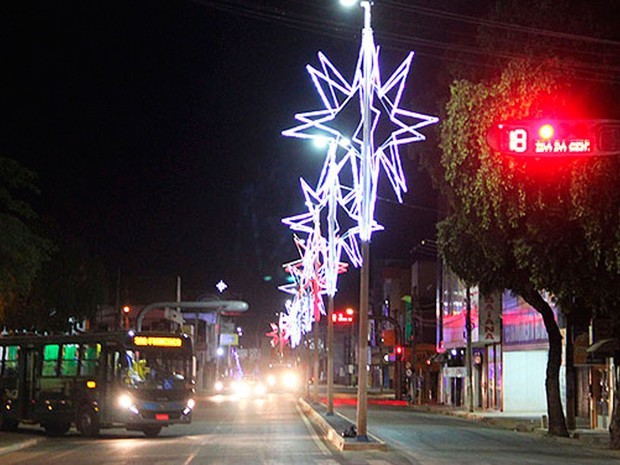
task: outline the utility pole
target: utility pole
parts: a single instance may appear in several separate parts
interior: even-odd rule
[[[466,394],[469,413],[474,411],[473,386],[472,339],[471,305],[471,294],[469,285],[467,285],[466,290],[466,350]]]

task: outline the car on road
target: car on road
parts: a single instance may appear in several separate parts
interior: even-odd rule
[[[290,364],[271,364],[266,371],[265,377],[267,388],[272,392],[295,392],[302,388],[301,377],[298,369],[294,366]]]
[[[241,378],[235,382],[233,389],[235,393],[240,397],[245,398],[259,398],[263,397],[267,393],[267,389],[265,385],[262,380],[255,376],[250,375],[246,375]]]

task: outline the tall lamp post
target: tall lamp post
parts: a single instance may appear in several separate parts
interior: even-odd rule
[[[364,25],[362,31],[362,64],[361,107],[362,129],[361,157],[360,164],[362,185],[361,202],[361,211],[360,248],[362,260],[360,275],[360,305],[359,314],[358,369],[357,414],[356,420],[358,441],[368,441],[367,430],[367,404],[368,392],[367,388],[368,370],[368,318],[369,308],[370,240],[373,217],[372,184],[372,158],[373,150],[371,132],[371,123],[372,73],[374,47],[373,34],[371,26],[371,1],[361,1],[360,5],[364,10]],[[356,3],[349,0],[341,0],[344,5],[352,5]]]
[[[386,81],[382,83],[378,65],[378,49],[375,45],[371,25],[371,1],[363,0],[359,3],[364,12],[361,47],[356,71],[351,84],[344,78],[323,54],[319,53],[320,68],[307,67],[323,103],[324,109],[299,113],[294,116],[300,124],[281,133],[285,136],[316,140],[327,138],[331,141],[323,171],[315,190],[302,180],[302,187],[309,212],[282,220],[293,229],[308,234],[309,242],[314,245],[317,234],[310,224],[325,206],[329,204],[329,225],[328,250],[325,271],[333,280],[340,269],[339,261],[340,251],[345,250],[352,264],[361,266],[360,285],[358,356],[357,434],[359,441],[367,441],[368,315],[369,309],[370,240],[373,231],[384,229],[373,219],[380,170],[384,170],[398,199],[402,203],[402,193],[407,190],[399,154],[399,145],[425,140],[419,129],[439,121],[435,117],[403,109],[400,105],[406,79],[413,56],[413,51]],[[353,132],[344,134],[332,123],[354,98],[359,98],[360,114],[359,124]],[[338,226],[334,208],[336,204],[356,224],[343,233]],[[374,133],[381,118],[394,128],[375,148]],[[342,185],[340,176],[344,169],[350,169],[350,177],[345,175],[342,179],[351,181],[352,185]],[[343,4],[356,5],[358,0],[340,0]],[[332,282],[327,288],[328,295],[336,291]],[[375,99],[382,104],[375,105]]]

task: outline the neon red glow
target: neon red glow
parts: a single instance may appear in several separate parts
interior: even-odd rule
[[[549,124],[543,124],[539,129],[538,133],[541,139],[548,140],[552,138],[554,134],[554,129],[553,125]]]
[[[545,120],[526,120],[501,122],[492,127],[487,134],[487,142],[493,150],[509,155],[539,158],[557,158],[571,156],[576,157],[597,155],[614,155],[620,151],[620,144],[617,134],[620,134],[620,121],[615,120],[583,119],[556,119],[551,121]]]
[[[353,313],[349,314],[348,309],[346,313],[340,312],[336,312],[332,314],[332,320],[334,323],[341,324],[345,324],[352,323],[353,321]]]

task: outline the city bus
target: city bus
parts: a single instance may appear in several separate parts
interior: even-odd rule
[[[63,435],[74,425],[83,436],[96,437],[103,428],[121,427],[142,432],[149,437],[156,437],[163,427],[175,424],[190,424],[195,402],[194,367],[191,338],[184,334],[140,333],[126,332],[89,333],[74,335],[14,335],[0,336],[0,428],[15,429],[20,424],[37,424],[43,427],[49,435]]]

